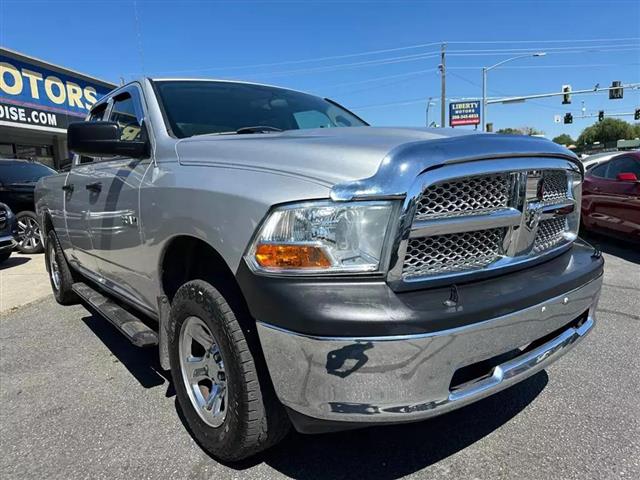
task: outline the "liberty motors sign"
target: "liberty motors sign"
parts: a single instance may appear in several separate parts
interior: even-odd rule
[[[82,120],[96,101],[115,87],[115,85],[92,78],[79,73],[40,61],[6,49],[0,49],[0,125],[10,126],[56,132],[65,132],[69,123]]]
[[[480,122],[480,106],[481,102],[478,100],[451,102],[449,105],[449,122],[451,127],[466,125],[478,125]]]

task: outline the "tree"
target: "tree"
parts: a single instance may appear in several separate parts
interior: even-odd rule
[[[545,133],[533,127],[524,126],[519,128],[513,128],[509,127],[500,129],[495,133],[503,134],[524,135],[542,135]]]
[[[539,135],[544,135],[544,132],[533,127],[524,126],[519,128],[519,129],[522,133],[522,134],[530,136]]]
[[[607,142],[614,142],[618,140],[629,139],[634,139],[637,135],[636,129],[629,123],[621,119],[605,118],[604,120],[597,122],[590,126],[584,129],[577,139],[577,145],[581,147],[589,146],[596,142],[604,143]]]
[[[509,128],[504,128],[497,130],[497,132],[495,133],[502,134],[522,135],[523,133],[521,130],[508,127]]]
[[[566,146],[570,145],[575,144],[575,140],[571,138],[571,136],[563,133],[553,138],[553,142]]]

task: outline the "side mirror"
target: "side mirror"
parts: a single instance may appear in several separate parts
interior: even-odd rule
[[[149,144],[147,140],[145,131],[141,136],[145,140],[122,140],[123,135],[122,130],[116,122],[79,122],[70,124],[67,131],[67,142],[69,150],[79,155],[94,156],[122,156],[136,158],[143,158],[149,156]]]
[[[634,182],[638,182],[638,179],[636,174],[631,172],[623,172],[617,174],[617,180],[619,181]]]

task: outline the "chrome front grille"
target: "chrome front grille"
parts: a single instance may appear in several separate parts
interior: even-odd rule
[[[456,215],[469,215],[486,213],[507,207],[510,196],[511,179],[509,174],[496,174],[471,177],[432,185],[425,189],[417,202],[415,218],[419,221]]]
[[[496,261],[502,253],[502,241],[505,231],[502,227],[488,230],[431,236],[422,238],[414,238],[409,240],[403,271],[403,277],[408,278],[457,272],[481,268],[486,266]]]
[[[415,197],[415,209],[407,238],[399,252],[399,268],[392,275],[403,281],[412,282],[468,273],[488,268],[497,268],[537,257],[571,240],[566,234],[569,226],[567,218],[577,207],[572,189],[570,163],[547,162],[547,166],[562,164],[563,168],[539,168],[531,161],[532,168],[523,170],[510,170],[486,173],[478,172],[481,162],[474,165],[475,173],[465,177],[458,176],[463,167],[448,168],[458,175],[446,176],[447,167],[432,175],[436,180],[426,184]],[[499,161],[508,168],[512,164],[506,159]],[[428,173],[423,177],[429,179]]]
[[[540,253],[552,248],[562,242],[566,229],[567,219],[564,217],[557,217],[540,221],[534,242],[533,253]]]
[[[556,203],[568,199],[568,179],[565,171],[559,170],[550,170],[548,171],[544,171],[542,175],[544,186],[542,193],[542,200],[546,203]]]
[[[7,219],[7,212],[4,208],[0,208],[0,229],[1,229],[5,228]]]

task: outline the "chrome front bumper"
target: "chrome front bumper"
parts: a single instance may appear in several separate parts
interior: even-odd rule
[[[391,423],[419,420],[441,414],[468,404],[495,393],[540,371],[565,353],[592,329],[602,282],[601,276],[582,287],[534,306],[500,317],[458,328],[426,334],[359,338],[307,336],[258,322],[258,332],[276,392],[282,403],[297,412],[315,419],[340,422]],[[454,373],[461,368],[525,346],[557,331],[557,335],[553,336],[540,345],[495,366],[489,374],[450,389]],[[564,326],[586,315],[581,324],[558,331]]]

